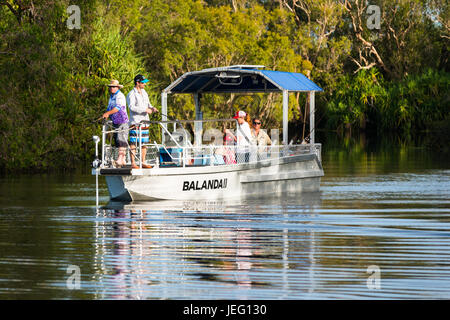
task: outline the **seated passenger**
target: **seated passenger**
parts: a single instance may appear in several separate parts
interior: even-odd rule
[[[262,125],[261,121],[258,117],[253,120],[252,136],[253,142],[257,147],[257,151],[258,159],[263,159],[267,158],[267,146],[272,144],[272,142],[265,130],[261,129],[261,125]]]

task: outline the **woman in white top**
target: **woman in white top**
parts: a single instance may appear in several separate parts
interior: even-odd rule
[[[237,111],[233,119],[237,119],[238,123],[235,140],[236,140],[236,158],[238,163],[249,162],[250,155],[250,151],[251,139],[252,136],[249,124],[244,118],[248,115],[243,111]]]

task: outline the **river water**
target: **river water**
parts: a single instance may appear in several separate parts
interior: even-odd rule
[[[0,299],[299,299],[450,299],[450,164],[446,156],[422,148],[385,144],[370,145],[360,141],[323,144],[323,162],[325,176],[322,180],[320,193],[297,196],[233,201],[175,201],[130,204],[108,203],[106,186],[101,182],[100,203],[107,206],[97,211],[95,205],[95,179],[87,169],[73,174],[20,175],[0,178]]]

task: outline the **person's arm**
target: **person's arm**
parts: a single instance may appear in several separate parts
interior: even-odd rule
[[[155,112],[159,112],[158,109],[152,106],[148,107],[150,108],[147,108],[146,112],[149,114],[151,114]]]
[[[148,114],[152,114],[154,112],[158,112],[158,109],[152,106],[149,100],[148,95],[145,91],[145,96],[147,107],[146,111]]]
[[[126,111],[126,100],[124,95],[123,94],[119,94],[116,98],[116,106],[109,111],[105,112],[102,117],[106,119],[111,115],[120,111],[120,107],[124,107]]]
[[[132,100],[134,96],[131,92],[126,96],[126,102],[127,106],[131,109]]]
[[[234,141],[237,141],[237,139],[235,135],[228,129],[226,129],[225,132],[226,135],[231,137]]]
[[[249,125],[247,123],[242,129],[241,127],[243,135],[242,139],[243,138],[250,146],[252,143],[252,135],[251,130]]]
[[[117,107],[115,107],[109,111],[105,112],[102,116],[105,120],[106,119],[111,115],[119,111],[120,109]]]

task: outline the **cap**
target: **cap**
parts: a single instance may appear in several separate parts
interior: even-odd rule
[[[239,110],[241,111],[238,111],[236,112],[234,117],[233,118],[235,119],[240,118],[244,118],[247,114],[243,111]]]
[[[138,74],[134,79],[135,84],[136,82],[147,83],[149,80],[144,76],[140,74]]]

